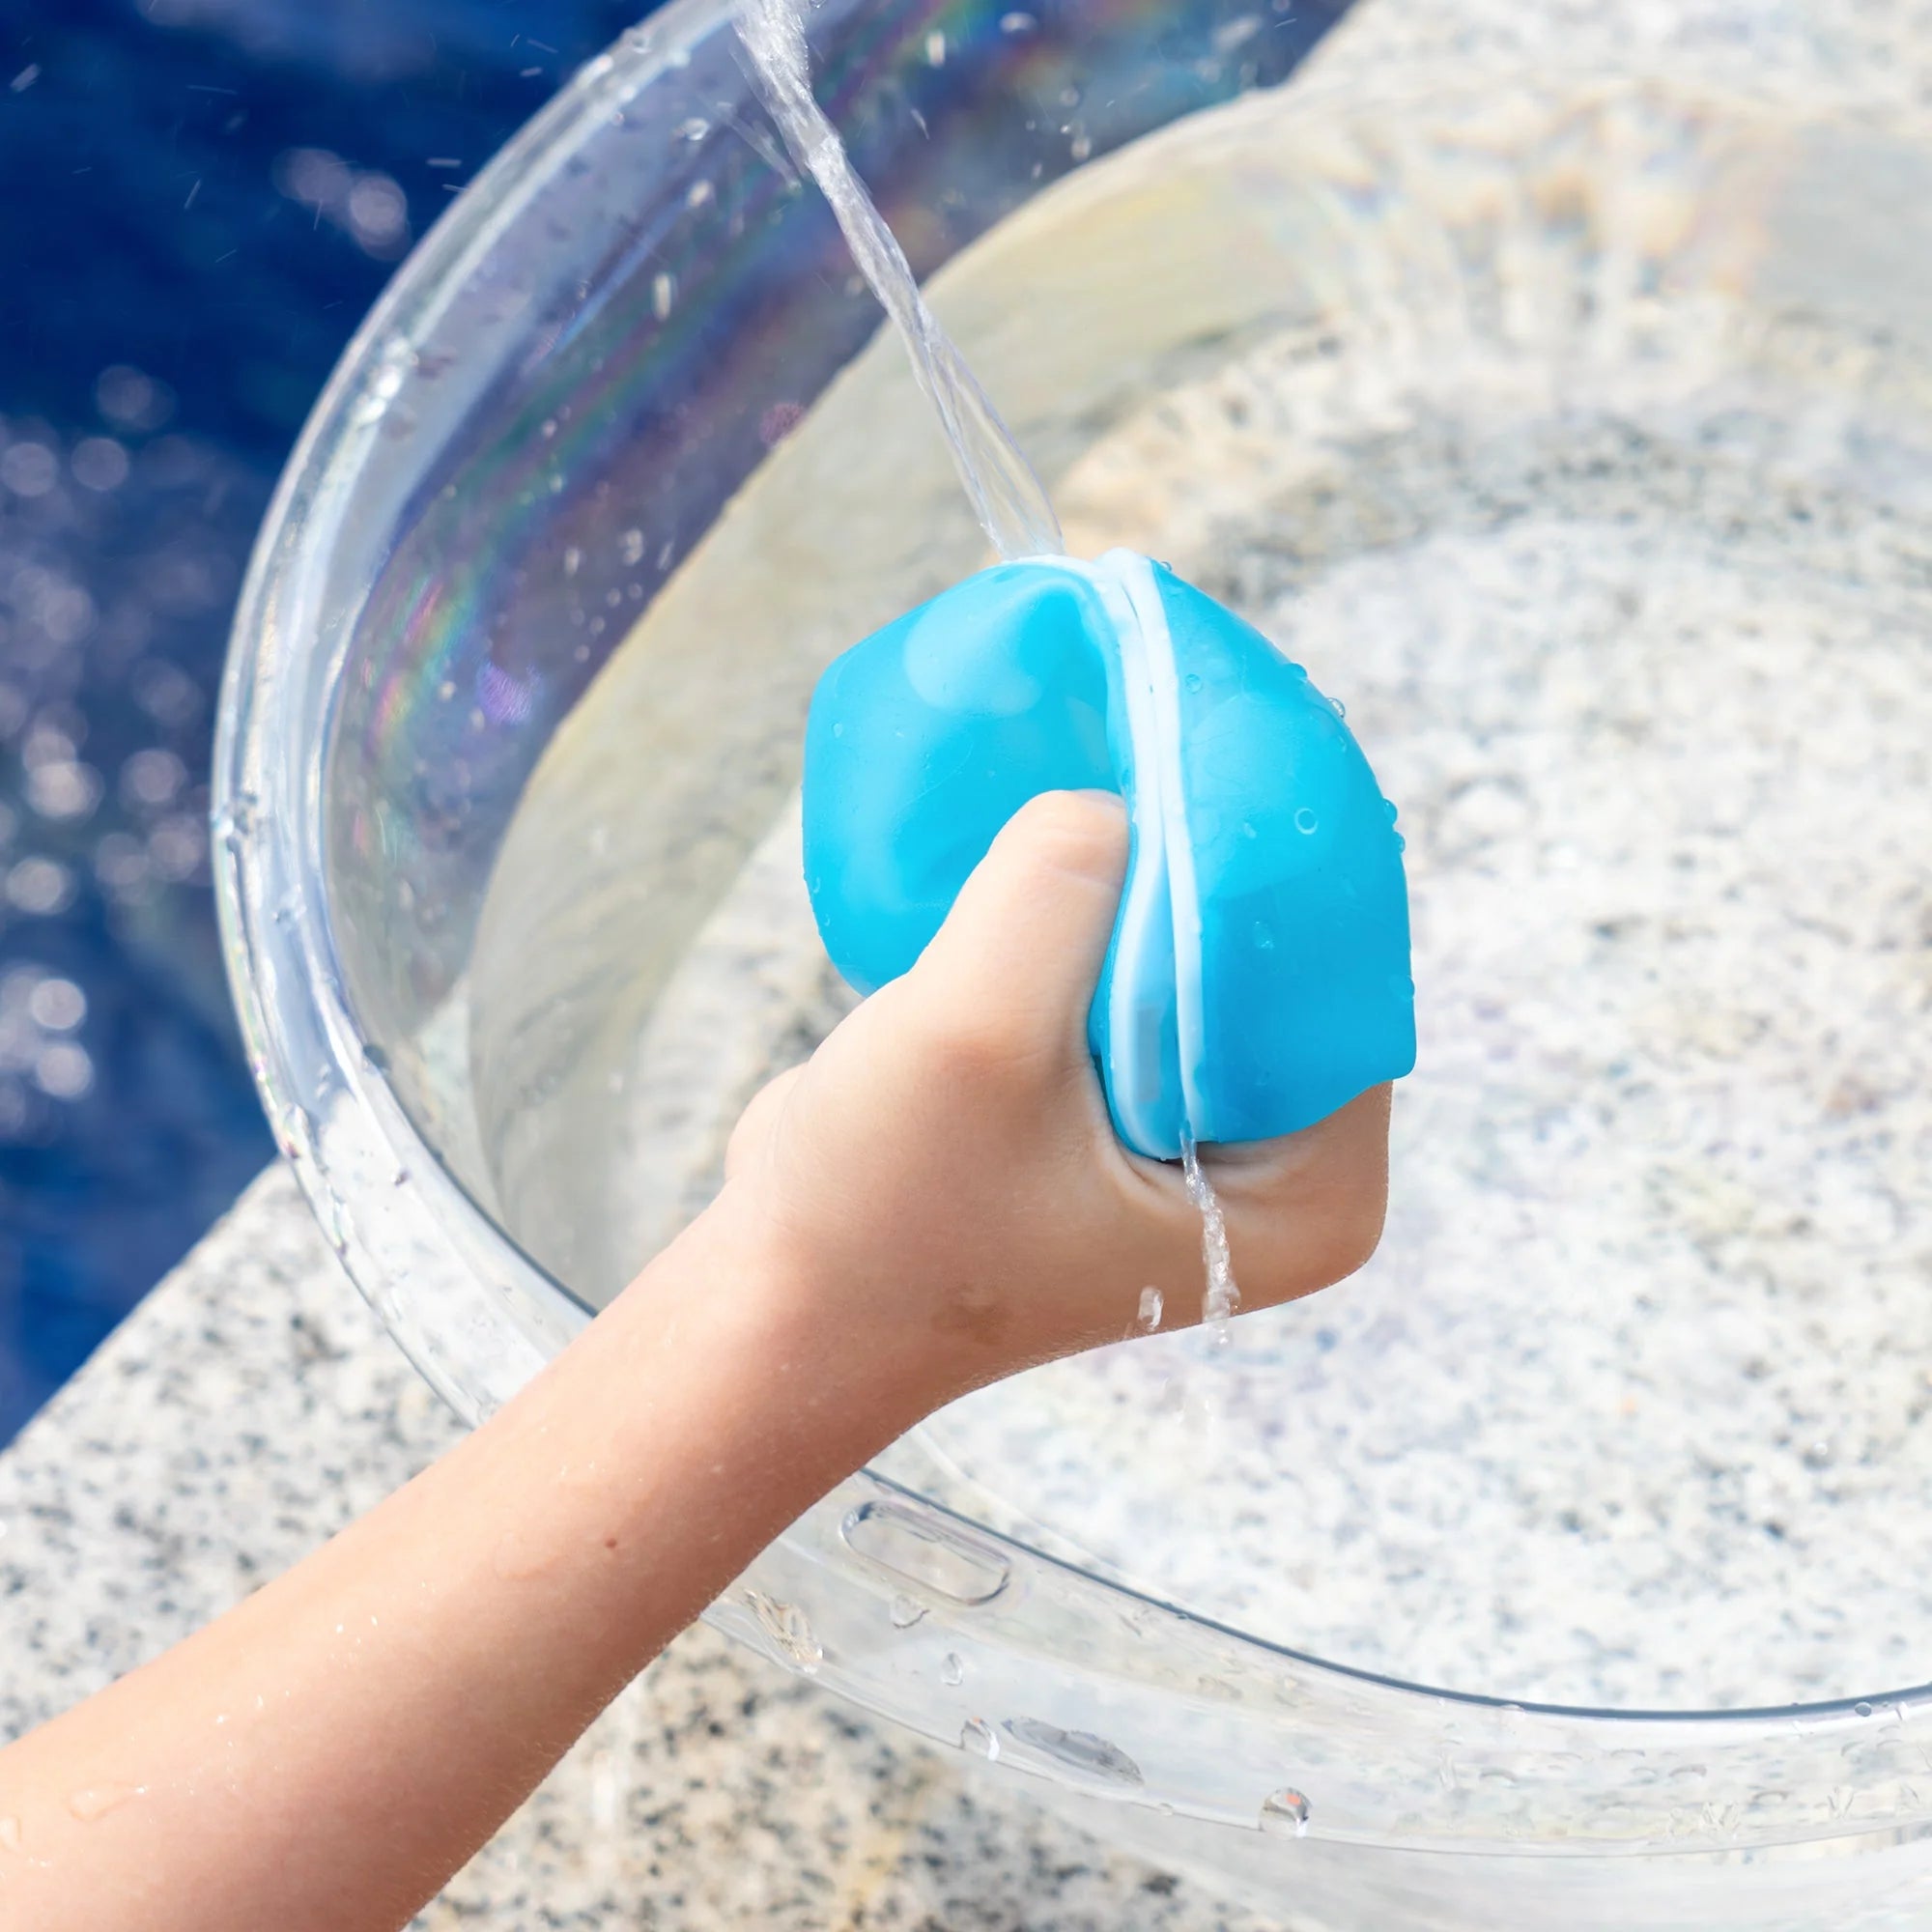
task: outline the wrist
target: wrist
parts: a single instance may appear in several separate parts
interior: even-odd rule
[[[636,1281],[611,1311],[638,1321],[660,1321],[665,1302],[673,1303],[680,1331],[729,1359],[745,1395],[766,1402],[768,1419],[809,1463],[833,1466],[827,1483],[842,1479],[954,1394],[941,1371],[890,1321],[877,1319],[873,1300],[833,1251],[773,1212],[748,1189],[729,1185]]]

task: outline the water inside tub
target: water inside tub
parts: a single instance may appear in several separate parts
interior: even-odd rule
[[[1391,1216],[1380,1253],[1344,1287],[1234,1323],[1226,1349],[1163,1331],[994,1387],[941,1414],[885,1458],[886,1470],[999,1529],[1208,1617],[1356,1667],[1520,1700],[1681,1709],[1862,1695],[1932,1675],[1932,290],[1898,268],[1932,252],[1932,146],[1865,121],[1855,133],[1719,98],[1638,86],[1549,92],[1531,80],[1454,100],[1321,112],[1287,93],[1220,109],[1088,167],[1005,222],[928,292],[1036,455],[1075,554],[1120,542],[1167,557],[1340,691],[1407,829],[1422,1057],[1396,1095]],[[980,549],[894,342],[862,355],[763,465],[555,737],[503,852],[472,965],[470,1033],[482,1146],[511,1232],[594,1303],[705,1199],[743,1100],[845,1010],[799,883],[796,804],[724,838],[677,801],[785,795],[810,682],[836,649],[971,567]],[[567,906],[582,952],[564,991],[526,938]],[[762,709],[728,751],[683,749],[705,708]],[[748,681],[717,640],[763,638],[765,674]],[[672,861],[707,838],[703,881],[679,887]],[[801,567],[843,546],[858,560],[842,579]]]

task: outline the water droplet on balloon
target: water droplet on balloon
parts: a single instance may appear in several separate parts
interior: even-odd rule
[[[1313,810],[1303,807],[1294,813],[1293,822],[1297,831],[1304,835],[1312,835],[1318,828],[1320,820]]]

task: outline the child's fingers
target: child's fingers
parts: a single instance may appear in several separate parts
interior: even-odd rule
[[[1118,796],[1096,792],[1056,792],[1035,797],[1008,823],[960,893],[952,911],[906,983],[917,990],[924,1020],[945,1035],[984,1041],[1018,1054],[1072,1055],[1084,1065],[1087,1014],[1110,941],[1126,867],[1128,837],[1125,808]]]

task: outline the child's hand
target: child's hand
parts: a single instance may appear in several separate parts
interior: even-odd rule
[[[1087,1040],[1087,1014],[1109,941],[1125,869],[1128,827],[1120,800],[1099,793],[1038,797],[1012,820],[965,888],[945,926],[912,972],[865,1002],[804,1065],[779,1078],[750,1107],[729,1149],[727,1187],[713,1212],[732,1217],[848,1349],[863,1350],[922,1408],[1030,1364],[1131,1333],[1144,1288],[1160,1289],[1171,1326],[1197,1320],[1204,1284],[1201,1222],[1177,1169],[1127,1152],[1114,1135]],[[1212,1155],[1243,1307],[1267,1306],[1332,1284],[1363,1264],[1378,1240],[1385,1206],[1389,1089],[1382,1086],[1300,1135]]]
[[[1199,1223],[1175,1171],[1125,1153],[1114,1139],[1084,1033],[1124,871],[1126,830],[1118,803],[1083,795],[1040,798],[1005,832],[918,967],[859,1009],[803,1068],[769,1089],[739,1127],[724,1194],[530,1385],[430,1471],[198,1636],[0,1753],[0,1924],[52,1932],[395,1932],[468,1858],[601,1706],[774,1535],[923,1413],[980,1381],[1130,1330],[1144,1287],[1158,1286],[1177,1321],[1191,1319],[1203,1287]],[[1251,1307],[1310,1292],[1356,1268],[1376,1244],[1383,1211],[1387,1094],[1380,1089],[1293,1140],[1229,1153],[1215,1164],[1241,1288]]]

